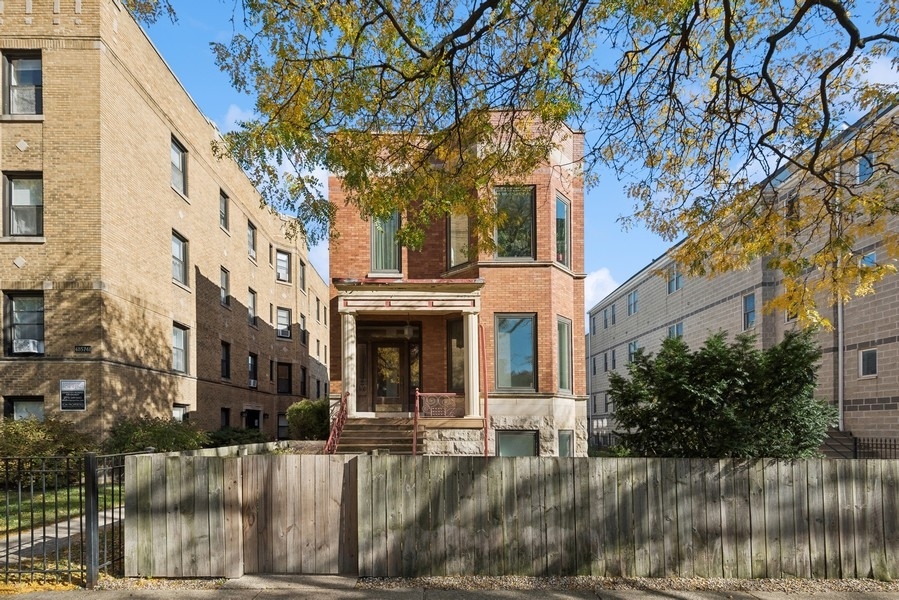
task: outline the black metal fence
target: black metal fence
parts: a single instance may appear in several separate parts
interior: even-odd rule
[[[124,455],[99,456],[89,452],[82,457],[24,457],[0,458],[0,485],[4,493],[2,522],[3,538],[0,542],[0,572],[4,581],[60,581],[94,587],[101,572],[117,574],[123,573],[124,545]]]
[[[854,458],[871,458],[892,459],[899,458],[899,439],[891,438],[854,438]]]

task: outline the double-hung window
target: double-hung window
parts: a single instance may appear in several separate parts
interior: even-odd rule
[[[674,266],[668,269],[668,274],[667,291],[669,295],[681,289],[683,285],[683,276],[676,266]]]
[[[187,152],[183,145],[172,135],[171,142],[171,187],[183,195],[187,196]]]
[[[743,330],[747,330],[754,327],[756,321],[755,300],[755,294],[750,294],[743,297]]]
[[[227,231],[229,228],[229,223],[230,201],[226,193],[222,190],[220,190],[220,202],[219,209],[220,227]]]
[[[172,247],[172,276],[173,280],[184,285],[188,285],[188,241],[176,232],[172,231],[171,245]]]
[[[859,157],[857,165],[857,183],[860,184],[867,182],[872,176],[874,172],[874,155],[871,153],[867,153]]]
[[[468,215],[457,215],[455,214],[448,217],[447,222],[448,230],[447,267],[452,268],[469,262],[469,219]]]
[[[257,231],[256,227],[253,223],[248,221],[247,226],[247,245],[248,255],[251,259],[256,260]]]
[[[859,351],[859,377],[872,377],[877,375],[877,348],[867,348]]]
[[[627,308],[628,316],[638,313],[638,290],[634,290],[628,294],[627,299]]]
[[[4,174],[5,224],[5,234],[12,237],[38,237],[43,236],[43,189],[41,173],[24,173],[22,174]]]
[[[396,237],[400,223],[399,213],[395,212],[386,218],[372,218],[371,229],[371,270],[375,273],[400,273],[400,248]]]
[[[257,324],[257,294],[251,287],[248,291],[248,301],[247,305],[248,315],[248,324],[255,327]]]
[[[42,292],[9,292],[4,296],[5,312],[5,328],[6,350],[7,354],[15,356],[39,355],[44,353],[44,297]]]
[[[277,394],[292,394],[292,365],[289,363],[278,363],[277,364]]]
[[[287,308],[277,307],[277,321],[276,325],[277,329],[277,337],[282,338],[291,338],[291,311]]]
[[[500,389],[536,390],[536,316],[531,314],[498,314],[495,321],[496,335],[495,347],[496,359],[496,387]]]
[[[683,322],[678,322],[668,327],[668,338],[678,338],[678,339],[683,337]]]
[[[172,352],[172,369],[177,372],[184,373],[188,373],[188,329],[184,326],[174,322],[172,333],[173,333]]]
[[[572,338],[571,321],[560,317],[557,322],[558,338],[558,360],[559,382],[559,390],[568,392],[572,391]]]
[[[306,288],[306,263],[300,259],[299,264],[299,286],[301,290],[305,292]]]
[[[567,199],[561,196],[557,196],[556,203],[556,262],[564,265],[570,268],[570,204]]]
[[[230,287],[230,275],[228,270],[222,267],[220,271],[220,303],[225,306],[230,306],[231,302]]]
[[[275,254],[276,268],[276,276],[278,281],[283,282],[291,282],[291,256],[288,252],[277,250]]]
[[[221,378],[229,379],[231,375],[230,370],[231,344],[227,342],[221,341]]]
[[[637,353],[639,349],[639,341],[633,341],[628,344],[628,362],[631,363],[635,360]]]
[[[253,388],[258,388],[258,355],[254,353],[248,353],[248,387]]]
[[[4,53],[4,113],[11,115],[39,115],[43,113],[42,100],[42,59],[39,52],[29,52],[17,53]]]
[[[500,216],[496,231],[496,258],[508,259],[535,258],[536,251],[535,242],[535,186],[500,186],[495,189],[497,214]]]

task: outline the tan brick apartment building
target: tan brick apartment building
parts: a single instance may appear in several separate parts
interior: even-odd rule
[[[282,217],[261,208],[258,194],[234,162],[214,157],[211,145],[218,131],[199,111],[136,22],[117,0],[8,0],[0,4],[0,52],[3,64],[3,113],[0,119],[0,167],[3,177],[3,234],[0,240],[0,288],[4,322],[0,385],[6,416],[61,417],[79,422],[87,432],[102,434],[119,416],[188,416],[206,430],[225,425],[257,427],[276,438],[285,408],[301,397],[324,397],[328,395],[327,351],[327,287],[309,263],[304,242],[284,236]]]
[[[638,347],[655,353],[667,336],[680,336],[695,350],[712,334],[724,330],[732,337],[744,330],[756,334],[759,347],[767,348],[782,340],[785,331],[799,326],[796,319],[782,311],[765,311],[766,302],[781,293],[779,272],[763,266],[763,260],[757,260],[747,270],[728,273],[712,278],[687,278],[679,274],[667,253],[652,262],[589,310],[586,361],[590,399],[588,428],[593,442],[615,429],[613,403],[608,399],[609,372],[625,373],[629,357]],[[899,275],[893,273],[875,285],[874,295],[855,298],[841,307],[821,305],[820,311],[833,325],[833,330],[818,333],[823,354],[818,375],[818,396],[841,408],[841,429],[859,437],[899,438]],[[882,239],[869,238],[858,240],[853,253],[861,261],[880,264],[897,259],[887,254]],[[899,233],[899,216],[886,217],[886,231]],[[789,178],[777,186],[783,193],[796,188]],[[860,171],[850,167],[851,176],[861,178]]]
[[[583,133],[564,131],[559,151],[522,186],[500,186],[479,193],[496,195],[499,208],[528,225],[516,233],[497,231],[499,249],[495,255],[481,254],[469,261],[468,248],[473,245],[467,215],[450,218],[433,225],[420,252],[398,247],[393,236],[401,216],[380,223],[362,219],[355,208],[345,205],[340,179],[329,178],[330,200],[338,207],[336,227],[341,237],[331,244],[331,311],[334,316],[331,326],[331,376],[335,392],[347,392],[350,418],[374,423],[407,418],[414,412],[415,391],[454,394],[436,406],[424,406],[425,452],[435,454],[484,454],[485,417],[487,420],[487,452],[492,455],[584,455],[586,451],[586,416],[583,363],[571,357],[582,356],[584,297],[583,250],[583,183],[576,169],[583,155]]]

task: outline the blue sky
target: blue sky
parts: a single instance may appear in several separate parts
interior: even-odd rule
[[[190,0],[176,3],[178,21],[173,24],[164,18],[147,29],[149,36],[165,60],[204,114],[216,123],[222,131],[233,129],[236,122],[251,115],[254,105],[253,98],[236,92],[231,86],[227,76],[217,69],[209,42],[227,42],[232,34],[231,14],[232,0]],[[588,274],[586,285],[586,309],[590,308],[608,293],[666,250],[670,244],[641,228],[623,231],[616,218],[630,212],[630,204],[624,195],[622,186],[611,173],[600,173],[600,183],[588,191],[585,200],[585,269]],[[311,251],[310,260],[324,277],[328,277],[326,248],[316,248]]]

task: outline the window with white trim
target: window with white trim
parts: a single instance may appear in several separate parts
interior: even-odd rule
[[[495,349],[496,387],[500,389],[513,389],[536,390],[536,316],[532,314],[525,315],[513,314],[497,314],[495,318]]]
[[[639,342],[635,340],[628,344],[628,363],[632,363],[635,359],[638,351],[640,349]]]
[[[859,351],[859,377],[873,377],[877,375],[877,348],[867,348]]]
[[[571,321],[560,316],[557,321],[558,341],[558,359],[557,363],[559,375],[559,390],[568,392],[572,391],[572,340]]]

